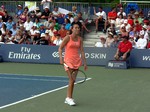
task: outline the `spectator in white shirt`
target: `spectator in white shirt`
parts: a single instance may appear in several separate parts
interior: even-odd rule
[[[143,25],[142,28],[143,33],[144,31],[144,38],[147,40],[149,40],[149,36],[147,34],[148,30],[148,26],[147,25]]]
[[[54,44],[57,46],[59,46],[62,42],[62,40],[59,33],[58,35],[57,33],[56,38],[53,43]]]
[[[105,45],[106,39],[104,37],[100,37],[100,41],[99,41],[95,43],[95,47],[106,47],[106,43]]]
[[[140,31],[139,39],[138,39],[136,43],[135,41],[135,48],[138,49],[145,49],[147,45],[147,41],[148,42],[144,37],[144,32],[142,31]]]
[[[26,31],[30,31],[33,26],[33,22],[31,20],[30,22],[30,17],[27,17],[27,21],[24,23],[24,27]]]
[[[99,12],[96,13],[96,10],[94,6],[94,14],[99,17],[100,16],[104,17],[102,18],[106,20],[107,19],[106,12],[102,10],[104,9],[101,7],[99,7]]]
[[[103,25],[105,22],[106,18],[107,19],[105,11],[104,12],[102,7],[99,7],[99,12],[96,13],[96,10],[94,6],[94,13],[97,17],[98,16],[95,21],[96,29],[96,33],[98,30],[98,26],[99,22],[103,22],[102,21],[104,22]]]
[[[131,26],[128,22],[127,18],[126,20],[125,18],[124,23],[125,27],[127,32],[130,32]]]
[[[126,13],[124,12],[122,7],[120,7],[119,12],[117,14],[118,17],[121,13],[122,14],[124,19],[126,19]]]
[[[54,10],[52,12],[53,15],[56,19],[60,13],[58,10],[58,7],[54,7]]]

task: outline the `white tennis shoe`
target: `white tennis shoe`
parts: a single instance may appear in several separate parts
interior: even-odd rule
[[[68,98],[66,98],[64,103],[65,103],[71,106],[75,106],[76,105],[74,101],[74,99],[70,98],[66,97]]]

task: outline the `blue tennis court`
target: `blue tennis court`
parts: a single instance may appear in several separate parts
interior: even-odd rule
[[[0,74],[0,109],[16,104],[33,98],[49,93],[63,88],[67,87],[68,82],[68,78],[66,77],[62,77],[38,76],[23,75],[7,74]]]

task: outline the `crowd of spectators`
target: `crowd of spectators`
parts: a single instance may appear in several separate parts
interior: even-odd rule
[[[101,36],[100,37],[100,41],[95,43],[95,46],[98,47],[118,47],[119,44],[122,40],[121,36],[122,37],[126,36],[129,37],[129,41],[132,43],[132,47],[136,49],[146,49],[146,48],[150,49],[150,11],[148,14],[144,15],[144,13],[142,9],[138,10],[132,9],[129,10],[131,11],[127,14],[124,10],[122,6],[119,7],[115,8],[117,7],[112,8],[112,10],[106,14],[102,7],[99,7],[98,13],[94,7],[94,14],[97,16],[95,24],[96,28],[96,32],[100,30],[109,35],[106,38]]]
[[[54,7],[54,8],[51,12],[50,7],[43,7],[45,8],[41,11],[39,7],[36,7],[35,10],[29,11],[28,7],[23,7],[22,5],[18,5],[17,7],[18,11],[17,11],[15,16],[11,17],[3,5],[2,7],[1,5],[0,12],[0,43],[3,44],[27,44],[46,45],[60,45],[64,37],[71,34],[71,31],[72,25],[76,23],[79,24],[81,30],[85,30],[90,33],[90,29],[89,31],[86,26],[87,22],[82,18],[82,14],[81,12],[77,12],[77,8],[74,6],[72,7],[72,11],[65,15],[63,13],[59,12],[58,7]]]
[[[42,11],[38,6],[33,11],[29,11],[28,7],[23,7],[22,5],[18,5],[17,8],[18,9],[15,16],[10,16],[6,9],[4,5],[3,4],[0,8],[0,43],[3,44],[26,44],[49,45],[60,45],[64,37],[71,34],[71,29],[72,25],[76,23],[79,24],[80,28],[82,31],[84,30],[88,32],[92,32],[87,28],[88,20],[87,22],[88,18],[87,19],[83,19],[82,14],[82,12],[78,12],[76,6],[73,6],[71,11],[67,14],[65,15],[61,12],[59,12],[58,7],[54,7],[54,9],[49,9],[51,8],[46,6]],[[116,7],[112,8],[112,10],[106,14],[102,7],[98,7],[98,12],[96,12],[96,8],[94,8],[94,14],[98,17],[92,21],[95,23],[96,28],[96,32],[100,31],[100,30],[108,34],[108,38],[100,37],[100,41],[95,44],[96,47],[117,47],[118,43],[121,41],[121,37],[124,36],[128,36],[130,41],[132,42],[134,48],[141,49],[150,48],[150,21],[148,17],[150,14],[148,15],[144,15],[143,10],[136,10],[132,9],[131,8],[130,13],[126,14],[123,10],[122,6],[116,8]]]

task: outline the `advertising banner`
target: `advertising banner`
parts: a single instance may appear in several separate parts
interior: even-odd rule
[[[36,63],[52,63],[57,64],[59,63],[59,59],[58,46],[37,45],[8,45],[2,44],[0,47],[0,55],[2,56],[3,60],[3,61],[10,62],[19,62]],[[114,56],[116,52],[116,48],[101,48],[89,47],[85,47],[84,49],[87,62],[88,65],[102,66],[106,66],[109,60],[114,60]],[[146,49],[133,49],[131,53],[130,59],[130,63],[131,67],[150,67],[150,50]],[[64,57],[64,53],[63,51],[63,55]]]

